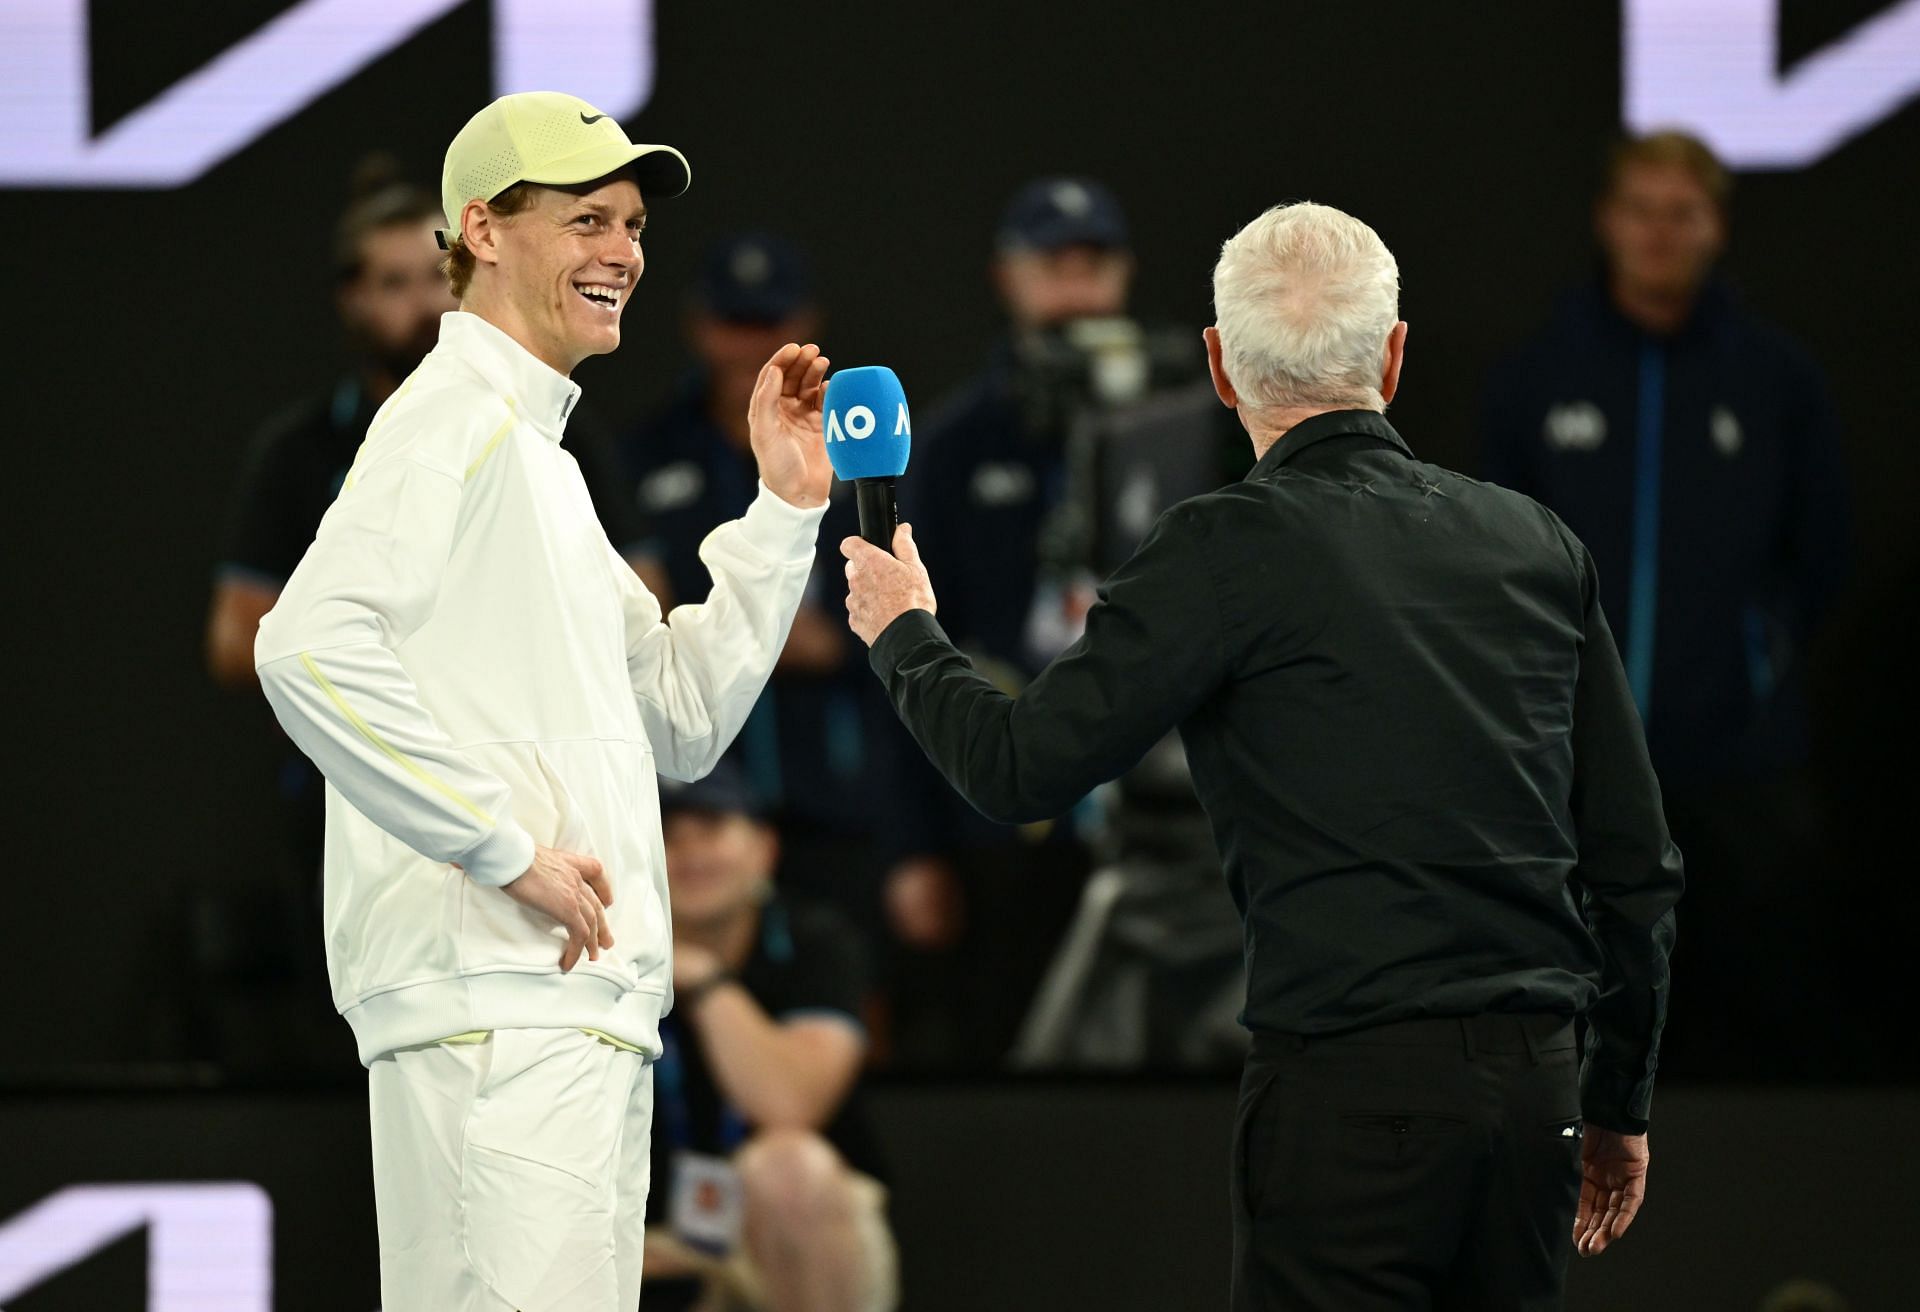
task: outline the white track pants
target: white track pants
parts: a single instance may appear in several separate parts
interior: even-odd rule
[[[482,1044],[413,1047],[377,1059],[370,1069],[371,1127],[384,1312],[634,1312],[639,1303],[652,1110],[652,1071],[642,1058],[573,1029],[497,1030]]]

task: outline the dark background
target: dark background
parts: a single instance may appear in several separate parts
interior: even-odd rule
[[[1017,183],[1045,171],[1082,171],[1110,180],[1131,212],[1140,263],[1136,308],[1146,317],[1205,325],[1217,245],[1268,204],[1306,197],[1367,218],[1400,258],[1412,338],[1396,423],[1425,457],[1472,470],[1478,390],[1487,366],[1592,266],[1588,214],[1601,150],[1618,125],[1620,20],[1614,5],[1349,3],[1084,6],[993,0],[933,9],[859,0],[825,9],[660,4],[655,95],[629,132],[679,145],[695,165],[692,191],[658,207],[621,351],[580,369],[588,402],[614,421],[631,420],[675,378],[682,299],[701,245],[722,231],[761,224],[794,233],[815,254],[828,315],[822,341],[839,364],[891,363],[923,409],[977,365],[998,324],[984,269],[998,210]],[[178,950],[188,886],[247,881],[274,846],[273,743],[260,706],[211,688],[199,651],[220,522],[248,433],[289,400],[328,385],[346,363],[330,300],[328,240],[355,161],[382,146],[435,186],[445,142],[490,93],[487,6],[466,4],[185,189],[0,193],[10,304],[16,476],[7,502],[13,892],[0,919],[0,961],[49,995],[14,1019],[10,1055],[35,1061],[174,1056],[180,1049]],[[1831,374],[1856,492],[1856,575],[1815,659],[1819,777],[1844,839],[1817,879],[1850,884],[1883,927],[1914,910],[1903,815],[1915,796],[1915,696],[1904,645],[1916,583],[1916,452],[1909,407],[1920,116],[1910,106],[1807,170],[1740,178],[1727,270],[1748,304],[1800,335]],[[189,6],[163,23],[131,0],[93,5],[97,131],[276,11],[270,5]],[[1786,3],[1786,54],[1819,46],[1875,5]],[[927,542],[932,569],[964,545]]]
[[[996,214],[1015,185],[1039,173],[1078,171],[1108,179],[1130,211],[1140,263],[1135,309],[1148,318],[1203,326],[1218,244],[1268,204],[1311,197],[1370,221],[1400,259],[1412,341],[1395,423],[1424,457],[1472,471],[1479,386],[1489,364],[1591,268],[1589,209],[1603,146],[1619,124],[1619,12],[1614,4],[1227,3],[1091,6],[995,0],[943,7],[851,0],[828,7],[660,4],[656,93],[629,134],[679,145],[695,166],[691,192],[656,208],[622,350],[579,371],[589,404],[623,424],[665,393],[681,365],[678,319],[697,253],[718,232],[757,225],[788,231],[813,251],[829,316],[822,340],[838,364],[890,363],[923,409],[978,365],[998,325],[984,270]],[[347,362],[329,298],[329,238],[355,161],[383,147],[432,185],[450,135],[492,94],[487,6],[461,7],[190,186],[170,191],[0,191],[15,473],[6,501],[10,775],[0,966],[12,1003],[0,1071],[17,1085],[188,1057],[186,952],[195,890],[244,887],[276,859],[275,745],[263,707],[209,686],[200,647],[221,519],[249,433],[275,409],[331,383]],[[1829,371],[1855,490],[1855,574],[1814,658],[1816,777],[1836,839],[1810,879],[1860,908],[1848,934],[1852,1005],[1887,1020],[1883,1041],[1912,1049],[1902,970],[1917,898],[1907,831],[1916,796],[1916,695],[1906,643],[1920,579],[1919,460],[1909,419],[1920,118],[1911,105],[1803,171],[1740,177],[1727,271],[1746,303],[1796,333]],[[958,1150],[922,1138],[976,1095],[903,1089],[882,1107],[902,1163],[909,1270],[951,1289],[948,1262],[998,1265],[1007,1244],[1048,1235],[1044,1251],[1222,1267],[1226,1092],[1198,1090],[1191,1108],[1079,1087],[1065,1104],[991,1104]],[[1861,1119],[1856,1095],[1681,1090],[1648,1215],[1613,1267],[1626,1285],[1574,1287],[1584,1306],[1751,1306],[1766,1270],[1689,1295],[1663,1281],[1707,1278],[1686,1244],[1789,1255],[1811,1233],[1869,1307],[1879,1222],[1904,1202],[1874,1169],[1909,1153],[1912,1094]],[[247,1172],[322,1129],[281,1188],[365,1199],[365,1184],[326,1173],[364,1160],[357,1099],[240,1106],[59,1097],[0,1099],[0,1218],[66,1180]],[[94,2],[95,129],[103,128],[276,12],[274,5],[170,6]],[[1107,1128],[1054,1168],[1107,1211],[1009,1214],[998,1203],[1036,1185],[1026,1156],[1086,1125]],[[1860,0],[1782,0],[1785,63],[1884,7]],[[1157,1306],[1217,1306],[1214,1285],[1188,1303],[1120,1262],[1113,1279]],[[312,1261],[370,1271],[370,1227]],[[25,1144],[70,1152],[74,1171],[26,1166]],[[1151,1159],[1135,1176],[1084,1167],[1105,1152]],[[924,543],[933,571],[964,543]],[[1758,1194],[1793,1199],[1784,1210],[1756,1211]],[[218,1163],[214,1126],[238,1148]]]

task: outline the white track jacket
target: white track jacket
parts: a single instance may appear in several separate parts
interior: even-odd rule
[[[559,443],[580,389],[476,314],[445,314],[437,347],[376,415],[341,493],[258,634],[254,658],[278,721],[327,776],[324,917],[333,1000],[353,1027],[363,1064],[390,1050],[470,1031],[525,1027],[594,1029],[658,1055],[658,1021],[669,997],[671,936],[655,772],[686,781],[706,774],[736,734],[769,675],[801,599],[823,510],[797,510],[763,487],[744,517],[714,529],[699,551],[715,582],[706,603],[676,607],[671,621],[606,539],[575,461]],[[564,930],[501,891],[530,865],[536,843],[598,857],[611,876],[613,949],[561,973]]]

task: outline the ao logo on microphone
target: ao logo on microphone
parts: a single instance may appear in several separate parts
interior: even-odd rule
[[[859,404],[851,407],[846,411],[844,429],[839,412],[829,411],[826,429],[826,442],[860,441],[870,437],[875,430],[877,420],[873,410],[867,405]],[[905,401],[899,403],[892,435],[896,437],[911,436],[910,418]]]

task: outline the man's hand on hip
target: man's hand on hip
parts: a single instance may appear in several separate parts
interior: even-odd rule
[[[1644,1200],[1646,1178],[1651,1158],[1647,1135],[1629,1135],[1588,1124],[1582,1147],[1582,1182],[1573,1233],[1574,1248],[1583,1255],[1597,1255],[1626,1232]]]
[[[847,559],[846,574],[848,581],[847,605],[850,627],[870,647],[897,616],[915,608],[936,613],[936,602],[928,573],[918,554],[910,524],[901,523],[895,531],[892,556],[858,537],[852,535],[841,542],[841,554]]]
[[[781,348],[762,369],[749,404],[749,438],[762,482],[785,502],[805,510],[825,505],[831,492],[832,470],[826,452],[822,427],[824,381],[829,363],[816,346],[789,343]]]
[[[613,901],[612,887],[601,863],[595,858],[537,846],[534,861],[525,873],[503,887],[505,892],[519,903],[551,917],[567,930],[568,940],[560,961],[563,972],[571,971],[584,950],[591,960],[597,960],[601,950],[615,946],[605,910]]]

